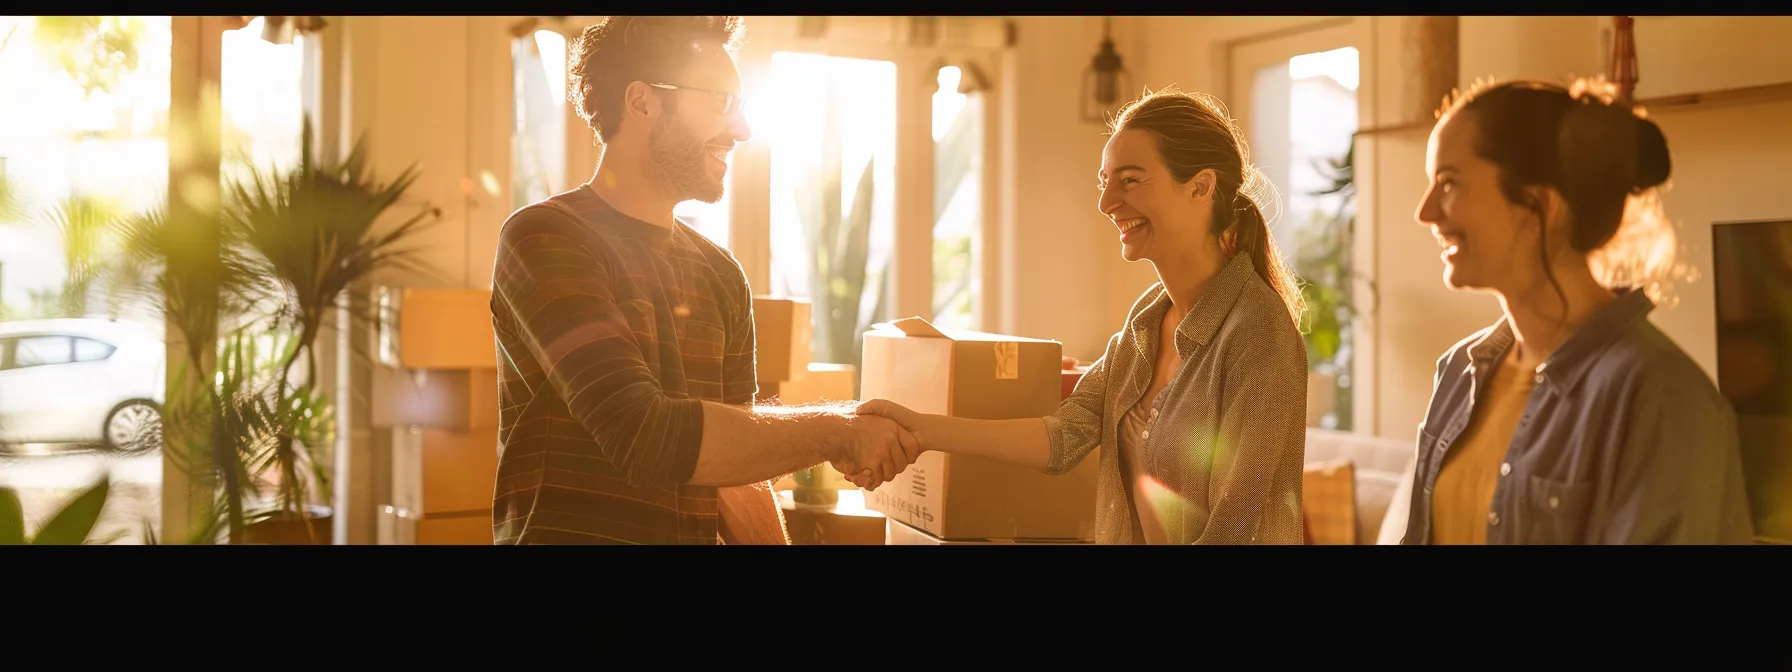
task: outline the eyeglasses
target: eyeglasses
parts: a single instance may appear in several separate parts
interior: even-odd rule
[[[723,106],[721,112],[724,116],[731,115],[738,111],[744,110],[745,98],[739,94],[723,91],[676,85],[658,82],[646,82],[649,86],[666,90],[684,90],[711,94],[721,97],[723,101]]]

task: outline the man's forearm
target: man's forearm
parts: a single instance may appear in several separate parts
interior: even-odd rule
[[[848,439],[850,407],[824,407],[802,408],[768,407],[745,408],[706,402],[703,406],[703,431],[696,468],[688,484],[724,487],[745,485],[775,478],[833,460],[840,455]]]
[[[968,419],[937,415],[919,415],[914,433],[924,450],[933,450],[954,454],[976,455],[1042,471],[1050,460],[1050,444],[1043,420],[1037,418],[997,420]]]

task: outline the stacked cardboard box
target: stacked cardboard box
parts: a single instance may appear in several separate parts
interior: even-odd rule
[[[864,336],[861,399],[888,399],[918,412],[976,419],[1040,418],[1052,414],[1063,399],[1062,347],[1058,342],[968,331],[945,332],[917,317],[877,326]],[[1092,539],[1097,456],[1092,454],[1067,475],[1051,476],[1026,468],[984,458],[930,451],[896,478],[867,495],[867,506],[939,539],[951,541],[1075,541]]]
[[[812,328],[810,304],[802,300],[764,297],[756,297],[752,300],[756,351],[756,369],[760,391],[758,397],[763,400],[778,397],[783,383],[801,377],[807,372],[810,361]]]
[[[379,340],[381,364],[373,370],[371,423],[391,438],[391,495],[381,519],[381,543],[450,544],[492,544],[492,497],[498,461],[496,352],[487,290],[405,288],[385,291]]]

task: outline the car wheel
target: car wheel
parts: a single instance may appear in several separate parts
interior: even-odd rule
[[[161,431],[162,425],[159,408],[152,402],[144,400],[131,400],[120,404],[109,413],[102,430],[105,447],[109,450],[128,453],[147,452],[161,447],[162,439]]]

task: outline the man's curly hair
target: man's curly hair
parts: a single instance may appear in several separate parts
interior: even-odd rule
[[[569,100],[602,143],[621,130],[623,91],[634,81],[667,81],[676,77],[689,63],[694,52],[708,45],[718,45],[731,50],[739,45],[744,33],[744,18],[739,16],[612,16],[586,28],[569,56]]]

